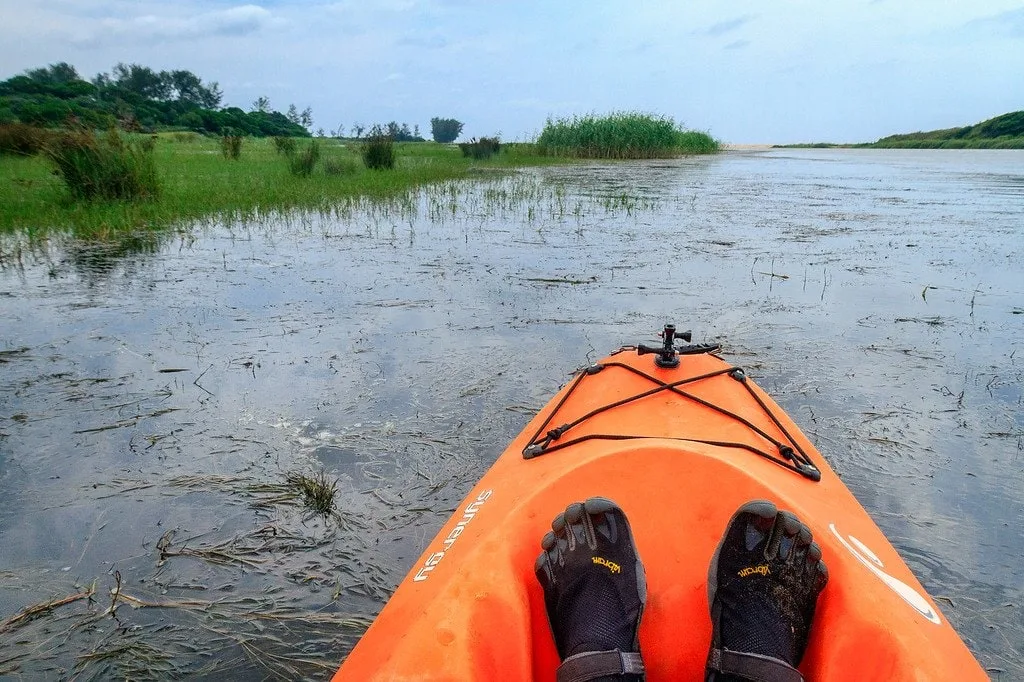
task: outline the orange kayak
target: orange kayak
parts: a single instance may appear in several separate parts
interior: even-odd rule
[[[525,428],[472,490],[430,544],[333,678],[337,680],[553,680],[559,663],[533,566],[551,519],[569,503],[597,495],[613,499],[626,511],[647,576],[648,598],[639,636],[648,680],[701,680],[712,634],[706,585],[709,561],[732,513],[747,500],[766,499],[795,514],[811,528],[831,577],[819,600],[808,648],[800,668],[807,680],[988,680],[986,674],[884,535],[794,422],[738,368],[729,365],[708,346],[673,347],[674,329],[668,327],[661,347],[627,347],[577,374]]]

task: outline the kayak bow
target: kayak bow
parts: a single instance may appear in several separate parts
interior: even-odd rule
[[[711,634],[706,585],[708,564],[729,517],[745,501],[763,498],[793,512],[809,526],[828,566],[830,581],[819,600],[808,649],[800,669],[808,680],[987,680],[987,676],[891,544],[816,449],[785,412],[744,373],[716,356],[717,346],[675,345],[690,336],[666,325],[661,346],[630,346],[579,372],[525,428],[466,497],[429,545],[333,678],[337,680],[552,680],[559,663],[533,565],[551,518],[571,502],[598,495],[614,499],[627,513],[646,572],[649,598],[639,634],[648,680],[702,679]]]

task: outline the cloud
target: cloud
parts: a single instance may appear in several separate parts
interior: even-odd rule
[[[750,45],[750,40],[738,40],[725,45],[723,49],[728,50],[735,50],[744,48]]]
[[[755,18],[753,15],[746,15],[737,18],[716,23],[711,26],[703,32],[703,35],[714,37],[721,36],[736,30],[748,23]]]
[[[1024,38],[1024,8],[1018,8],[997,14],[972,20],[962,26],[973,37],[986,38],[996,35],[1007,36],[1017,38]]]
[[[127,18],[103,18],[75,40],[79,43],[94,43],[110,39],[115,40],[133,39],[151,42],[186,40],[211,36],[243,36],[257,32],[276,21],[270,11],[252,4],[199,14],[186,18],[148,14]]]

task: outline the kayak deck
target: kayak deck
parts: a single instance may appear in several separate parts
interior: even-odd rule
[[[801,669],[810,680],[899,679],[988,679],[880,530],[789,417],[759,388],[730,374],[730,366],[713,354],[684,356],[679,368],[662,368],[634,353],[619,353],[560,392],[506,450],[448,520],[334,678],[388,680],[553,679],[558,663],[540,588],[532,572],[541,539],[553,517],[569,503],[600,495],[615,500],[627,513],[647,575],[648,601],[639,636],[649,680],[701,679],[711,635],[706,576],[710,559],[732,513],[747,500],[766,499],[797,514],[812,530],[830,572],[830,582],[820,597],[809,646]],[[774,443],[792,446],[820,475],[820,480],[794,464]],[[547,439],[551,428],[573,425],[550,441],[542,454],[529,447]],[[629,399],[659,386],[711,374],[705,378]]]

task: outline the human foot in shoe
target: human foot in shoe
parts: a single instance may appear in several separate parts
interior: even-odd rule
[[[751,680],[755,682],[800,682],[803,678],[796,669],[805,651],[818,595],[827,583],[828,574],[810,530],[791,513],[778,510],[770,501],[753,501],[742,506],[733,516],[711,562],[708,583],[713,633],[706,671],[706,682],[731,682],[735,680]]]
[[[604,498],[589,498],[586,502],[571,504],[552,521],[552,530],[541,540],[542,551],[535,564],[535,571],[544,593],[548,617],[562,664],[558,670],[558,679],[580,681],[601,679],[632,680],[642,679],[644,668],[639,652],[638,630],[646,599],[646,580],[625,514],[614,502]]]

